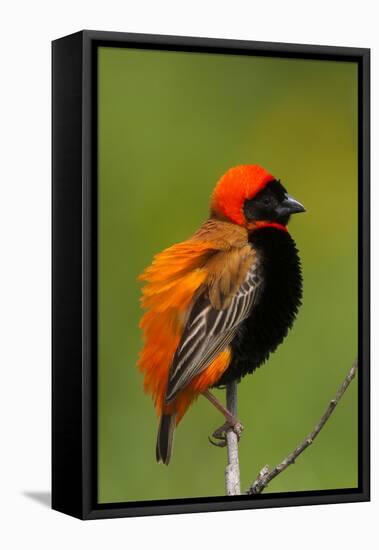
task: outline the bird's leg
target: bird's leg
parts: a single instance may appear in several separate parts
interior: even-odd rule
[[[203,396],[207,398],[215,407],[216,409],[220,411],[228,422],[232,425],[239,423],[240,423],[238,419],[208,390],[203,393]]]
[[[226,447],[226,435],[227,431],[231,429],[235,432],[239,439],[242,432],[244,428],[239,419],[234,416],[214,395],[207,390],[203,394],[223,415],[227,421],[225,423],[213,432],[212,437],[219,441],[213,441],[210,436],[208,439],[211,443],[216,446],[222,447]]]

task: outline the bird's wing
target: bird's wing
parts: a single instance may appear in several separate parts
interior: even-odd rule
[[[249,246],[249,255],[240,256],[238,262],[233,261],[231,265],[227,260],[221,274],[210,276],[210,285],[205,287],[196,299],[191,310],[179,344],[171,365],[166,395],[166,403],[170,402],[193,378],[209,366],[219,353],[225,349],[232,340],[241,323],[247,318],[262,286],[258,260],[253,256]],[[240,279],[237,288],[233,288],[233,280]],[[237,265],[237,269],[233,269],[232,265]],[[242,268],[243,272],[242,277],[240,272]]]

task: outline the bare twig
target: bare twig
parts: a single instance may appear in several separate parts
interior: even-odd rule
[[[328,420],[357,372],[358,364],[357,358],[353,364],[342,384],[339,388],[334,399],[331,400],[326,410],[318,423],[310,434],[300,443],[298,447],[276,466],[271,471],[268,465],[267,465],[261,470],[256,479],[251,485],[246,492],[246,494],[253,495],[261,493],[273,479],[286,469],[289,465],[294,464],[297,458],[305,449],[311,445]]]
[[[226,433],[228,463],[225,470],[225,476],[226,494],[229,496],[241,494],[240,483],[240,475],[238,449],[238,435],[230,428]],[[231,412],[233,416],[237,416],[237,382],[232,382],[226,385],[226,403],[227,409]]]

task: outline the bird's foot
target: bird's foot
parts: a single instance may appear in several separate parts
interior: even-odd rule
[[[212,436],[209,436],[208,439],[211,444],[218,447],[225,447],[227,444],[227,432],[232,431],[236,434],[239,442],[241,434],[244,429],[243,425],[241,423],[237,418],[232,420],[228,420],[221,426],[213,432]]]

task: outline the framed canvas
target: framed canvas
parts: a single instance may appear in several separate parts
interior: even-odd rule
[[[369,55],[368,49],[84,31],[53,41],[53,267],[52,508],[83,519],[365,501],[369,499]]]

